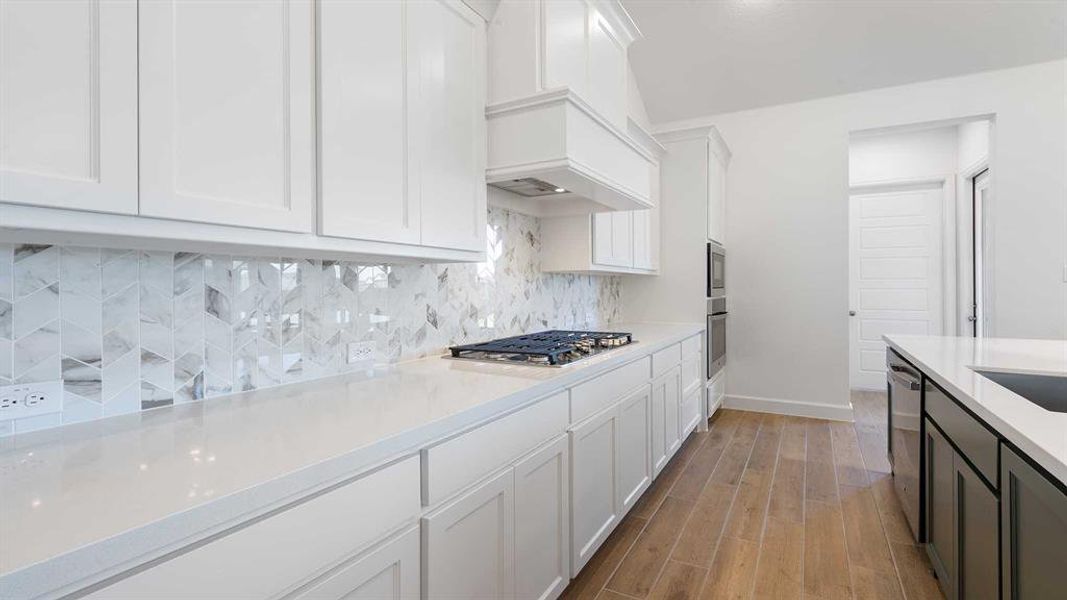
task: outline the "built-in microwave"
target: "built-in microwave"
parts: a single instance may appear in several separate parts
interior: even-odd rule
[[[714,242],[708,242],[706,251],[707,253],[706,259],[707,271],[706,277],[707,285],[707,298],[717,298],[725,295],[725,251],[722,246]]]
[[[727,313],[725,296],[707,300],[707,334],[708,338],[707,365],[707,379],[710,380],[716,376],[726,364],[726,323]]]

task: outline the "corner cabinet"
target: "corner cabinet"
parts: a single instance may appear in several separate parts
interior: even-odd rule
[[[311,253],[326,257],[390,257],[457,262],[483,259],[486,207],[485,170],[486,25],[484,19],[459,0],[349,2],[344,0],[253,0],[225,3],[160,0],[151,2],[74,0],[63,2],[3,2],[0,6],[3,45],[18,44],[0,68],[0,223],[19,240],[250,254]]]

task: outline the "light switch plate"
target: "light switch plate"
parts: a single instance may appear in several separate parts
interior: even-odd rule
[[[0,386],[0,420],[18,419],[62,412],[62,401],[63,389],[62,380],[57,381],[43,382],[5,386]]]

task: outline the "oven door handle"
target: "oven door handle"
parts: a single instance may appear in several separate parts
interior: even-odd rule
[[[887,372],[887,376],[890,382],[903,386],[911,391],[917,391],[921,390],[921,382],[913,376],[907,371],[899,370],[895,368],[891,368],[891,370]]]
[[[727,316],[727,313],[715,313],[717,314],[708,315],[708,319],[714,321],[720,320],[724,320]]]

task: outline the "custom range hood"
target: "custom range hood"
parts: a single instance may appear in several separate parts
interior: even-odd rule
[[[529,210],[544,217],[650,208],[652,155],[630,138],[626,130],[628,70],[626,47],[641,34],[617,1],[600,0],[502,0],[489,27],[489,104],[486,110],[488,138],[487,184],[515,194],[513,204],[537,204]]]

